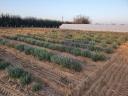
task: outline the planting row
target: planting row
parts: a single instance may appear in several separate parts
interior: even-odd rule
[[[25,37],[32,38],[38,40],[49,42],[54,43],[67,45],[69,43],[73,44],[74,48],[76,45],[76,47],[80,47],[87,48],[86,46],[89,44],[94,44],[94,42],[93,41],[85,40],[74,40],[70,39],[62,40],[52,39],[48,37],[42,36],[44,37],[39,36],[35,34],[34,35],[31,34],[27,35],[16,35],[20,37]]]
[[[85,47],[87,47],[91,45],[91,46],[94,45],[94,47],[99,47],[98,49],[104,49],[102,50],[106,52],[106,50],[118,47],[118,45],[119,45],[127,41],[128,41],[128,35],[127,33],[123,34],[125,33],[116,33],[112,32],[114,33],[106,32],[85,32],[75,31],[77,32],[73,31],[68,31],[60,32],[62,31],[58,31],[55,33],[59,35],[56,37],[60,37],[60,35],[62,39],[59,39],[67,44],[76,47],[74,46],[83,47],[87,48]],[[50,32],[45,32],[45,34],[49,34],[47,36],[48,38],[50,34],[48,33]],[[37,36],[43,38],[44,34],[42,36],[41,34]],[[97,50],[97,48],[93,49],[95,50],[95,49]],[[89,50],[91,49],[89,48],[88,48]],[[92,43],[93,41],[93,45]],[[91,50],[93,50],[92,48]],[[85,46],[84,45],[85,43]]]
[[[30,35],[18,35],[15,37],[22,37],[34,39],[39,40],[43,42],[45,42],[55,44],[61,44],[61,46],[67,46],[71,47],[82,48],[87,49],[93,51],[103,51],[106,49],[98,46],[96,46],[95,41],[91,40],[90,41],[88,40],[72,40],[68,39],[70,40],[58,41],[54,39],[50,39],[42,38],[38,36]]]
[[[61,56],[56,55],[58,54],[53,54],[52,52],[48,52],[48,51],[42,48],[38,48],[29,46],[30,45],[19,44],[15,45],[10,43],[6,40],[4,39],[0,39],[0,44],[9,46],[10,47],[16,48],[18,50],[22,52],[26,52],[24,53],[28,55],[32,55],[34,56],[40,60],[46,60],[50,62],[56,63],[62,66],[63,67],[70,69],[72,69],[79,72],[80,71],[82,70],[82,64],[81,62],[76,60],[69,57]]]
[[[102,42],[98,44],[97,42],[96,44],[96,40],[91,40],[93,39],[87,40],[86,39],[80,40],[74,40],[70,39],[68,40],[66,39],[62,41],[58,41],[54,39],[47,39],[42,37],[42,38],[38,36],[30,35],[31,34],[27,35],[18,35],[15,37],[22,37],[35,39],[43,42],[47,42],[48,44],[48,42],[53,44],[57,44],[63,46],[67,46],[72,48],[76,47],[77,48],[87,49],[91,51],[102,51],[109,54],[114,52],[112,51],[118,47],[118,43],[114,40],[113,42],[112,41],[108,43],[113,43],[110,45],[109,46],[104,42]]]
[[[111,39],[111,42],[109,38],[109,40],[105,40],[102,38],[101,40],[97,39],[99,40],[92,38],[94,39],[82,39],[78,40],[80,39],[76,40],[70,39],[60,40],[62,41],[58,40],[58,41],[55,39],[49,39],[42,37],[34,35],[30,35],[31,34],[27,35],[19,35],[19,37],[23,37],[32,38],[38,40],[44,41],[57,44],[61,44],[65,46],[67,46],[79,48],[87,49],[91,51],[104,51],[106,53],[113,53],[113,50],[117,48],[120,43],[120,40],[115,40],[115,37],[113,41]]]
[[[79,48],[69,47],[57,44],[49,43],[50,42],[45,42],[31,38],[18,36],[13,36],[11,37],[6,37],[6,38],[20,41],[26,42],[30,44],[35,45],[42,47],[48,48],[53,50],[57,50],[63,52],[67,52],[77,56],[82,56],[90,58],[95,61],[101,60],[105,60],[105,58],[104,54],[101,53],[96,51],[97,52],[92,52],[88,50],[83,50]],[[95,58],[97,59],[94,59]]]
[[[42,37],[44,36],[40,37],[42,36],[37,36],[36,34],[34,35],[30,34],[28,35],[18,35],[21,37],[22,36],[23,37],[34,38],[34,39],[48,42],[53,43],[62,44],[66,46],[70,46],[80,48],[85,48],[90,50],[93,51],[98,50],[96,51],[101,50],[99,51],[103,50],[104,50],[104,49],[98,46],[96,46],[96,44],[95,40],[88,40],[84,39],[78,40],[68,39],[60,40],[52,39],[48,37]],[[92,47],[93,45],[93,49]]]
[[[33,81],[31,74],[25,71],[21,68],[15,67],[10,64],[11,63],[6,62],[2,59],[0,59],[0,70],[5,70],[5,68],[7,72],[9,77],[15,79],[19,80],[21,85],[22,85],[24,86],[29,84],[33,82],[35,83],[32,85],[32,91],[37,91],[41,90],[42,86],[41,83]]]

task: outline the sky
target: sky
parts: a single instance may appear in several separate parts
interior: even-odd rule
[[[66,21],[72,21],[75,16],[79,15],[88,16],[90,19],[92,23],[100,23],[109,24],[107,23],[113,24],[111,23],[115,24],[119,23],[120,24],[128,24],[128,0],[0,0],[0,14],[3,13],[7,13],[13,15],[18,15],[22,17],[30,17],[28,16],[35,17],[45,19],[51,19],[62,20],[62,16],[65,22]]]

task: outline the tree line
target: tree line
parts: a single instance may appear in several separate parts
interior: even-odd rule
[[[0,27],[36,27],[51,28],[57,28],[63,23],[61,21],[53,20],[48,20],[33,18],[35,17],[22,18],[19,16],[5,14],[1,14],[0,17]]]

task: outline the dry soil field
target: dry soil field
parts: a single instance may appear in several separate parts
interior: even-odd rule
[[[0,96],[128,96],[128,42],[127,44],[128,38],[128,33],[96,32],[75,31],[69,30],[49,29],[33,28],[1,28],[0,31]]]

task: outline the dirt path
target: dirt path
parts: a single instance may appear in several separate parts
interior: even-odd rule
[[[90,86],[88,90],[86,90],[82,96],[128,96],[128,43],[127,43],[123,45],[117,50],[117,54],[108,62],[109,66],[107,66],[105,70],[102,70],[100,75],[98,77]]]

